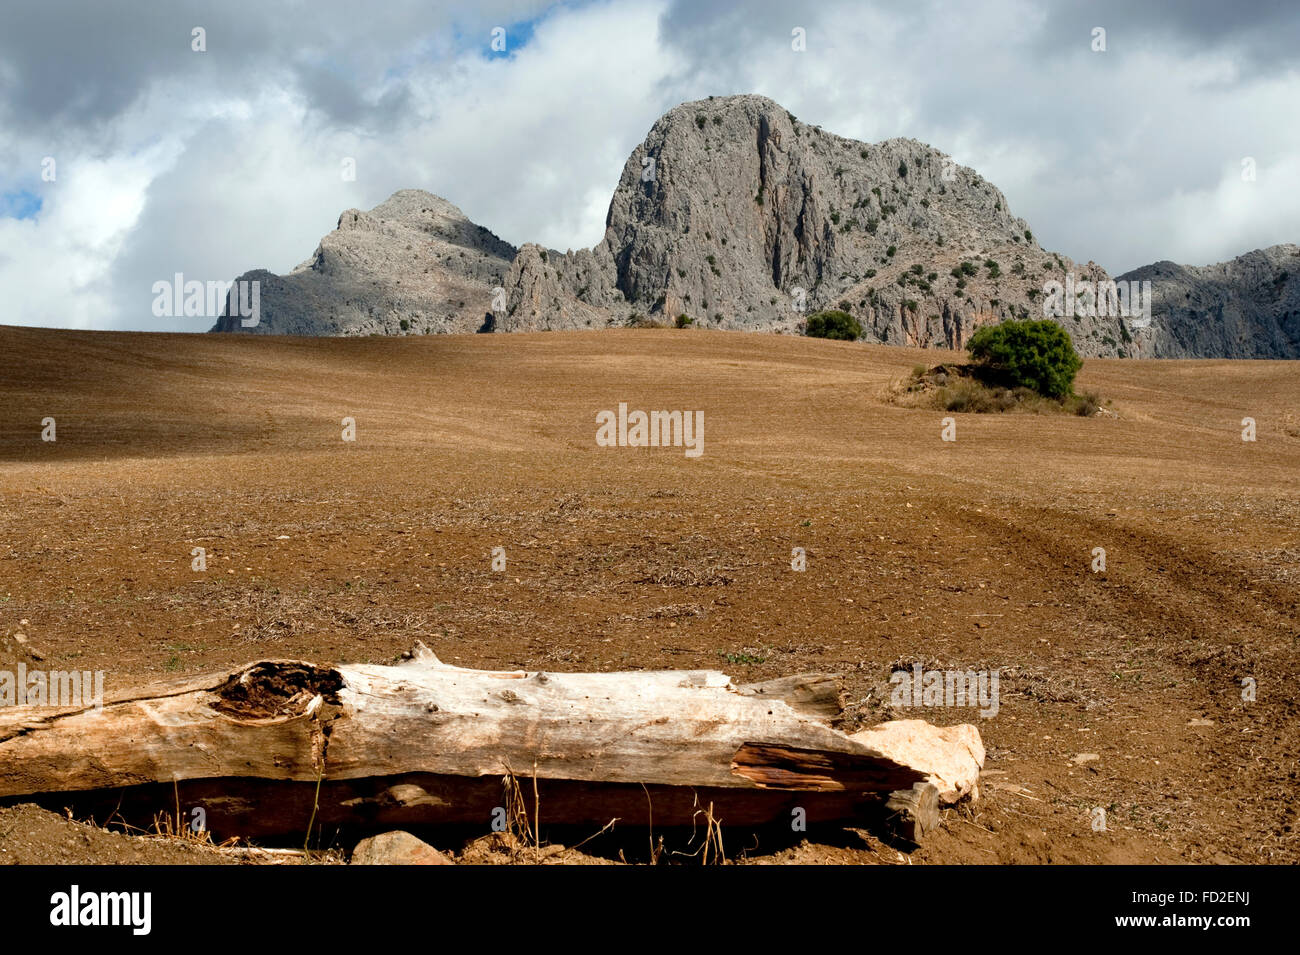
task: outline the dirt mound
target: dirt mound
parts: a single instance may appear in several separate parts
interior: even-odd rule
[[[218,850],[174,839],[146,838],[112,831],[72,820],[31,804],[22,804],[8,808],[0,808],[0,864],[39,865],[54,864],[101,865],[210,865],[237,864],[240,860]]]

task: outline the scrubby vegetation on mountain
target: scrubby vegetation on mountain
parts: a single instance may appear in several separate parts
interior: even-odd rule
[[[854,341],[862,336],[861,324],[851,315],[841,310],[827,310],[813,314],[807,319],[806,336],[839,340]]]

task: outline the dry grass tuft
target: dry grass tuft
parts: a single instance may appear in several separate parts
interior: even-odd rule
[[[958,413],[991,413],[1070,414],[1088,417],[1098,414],[1102,406],[1102,399],[1094,392],[1073,394],[1062,399],[1049,398],[1025,387],[1011,388],[980,379],[976,367],[969,365],[942,364],[929,369],[921,365],[915,366],[906,382],[891,388],[889,397],[892,402],[907,407],[918,407]]]

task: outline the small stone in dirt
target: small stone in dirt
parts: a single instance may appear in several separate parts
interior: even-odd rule
[[[1193,727],[1206,727],[1214,725],[1214,721],[1208,719],[1194,718],[1186,725]]]
[[[402,831],[393,831],[362,840],[354,848],[350,864],[356,865],[455,865],[449,857],[410,834]]]
[[[1071,759],[1071,762],[1076,765],[1081,765],[1088,762],[1099,760],[1099,755],[1094,753],[1079,753]]]

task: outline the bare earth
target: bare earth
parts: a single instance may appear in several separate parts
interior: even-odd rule
[[[1107,397],[1118,417],[957,415],[957,442],[940,441],[940,412],[894,406],[886,395],[916,365],[960,358],[948,353],[749,334],[663,330],[322,340],[0,329],[0,664],[106,670],[109,689],[265,657],[390,663],[419,637],[448,662],[472,667],[571,670],[715,667],[748,682],[809,669],[844,672],[855,726],[899,715],[978,724],[990,752],[982,799],[910,856],[917,862],[1300,862],[1300,621],[1300,362],[1088,360],[1077,384]],[[973,709],[889,707],[890,665],[917,661],[931,669],[1001,669],[1001,711],[986,720]],[[705,411],[705,453],[595,446],[596,411],[629,407]],[[874,835],[853,831],[786,846],[727,846],[762,862],[900,862]],[[24,810],[0,817],[0,858],[9,844],[27,862],[50,817]],[[807,572],[790,569],[793,547],[807,548]],[[56,418],[57,442],[41,441],[41,419]],[[207,572],[191,571],[192,548],[206,548]],[[1258,422],[1258,442],[1241,441],[1245,416]],[[356,443],[340,440],[345,416],[356,418]],[[1093,547],[1105,547],[1107,571],[1092,572]],[[1107,831],[1093,831],[1094,807],[1106,808]],[[506,548],[506,572],[490,567],[496,546]],[[120,861],[121,847],[77,861]],[[1247,677],[1258,685],[1254,703],[1242,700]]]

